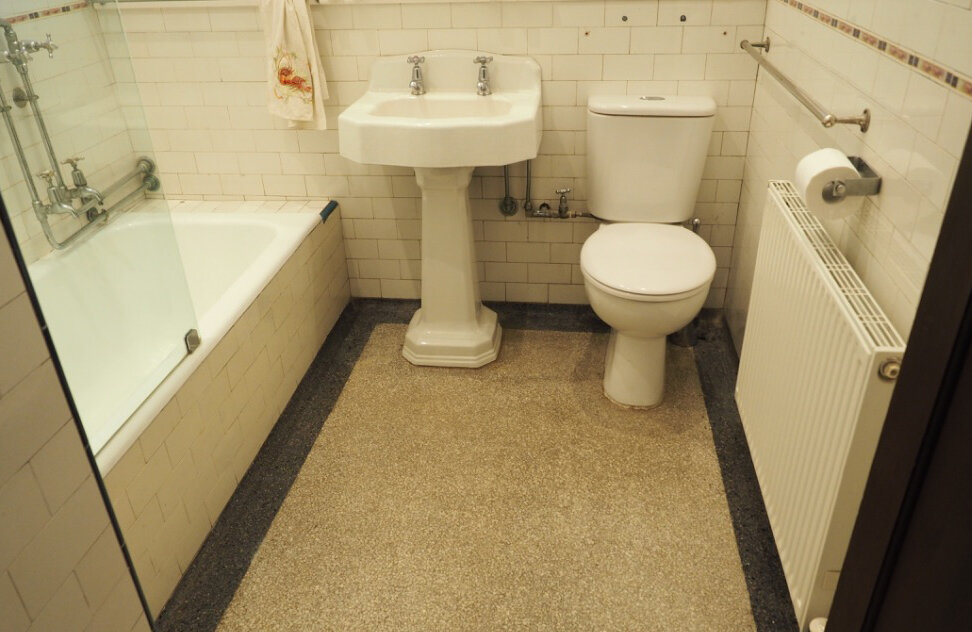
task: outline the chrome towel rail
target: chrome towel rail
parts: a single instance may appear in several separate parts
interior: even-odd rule
[[[767,36],[763,42],[752,43],[747,40],[740,41],[740,47],[756,60],[758,64],[764,68],[789,92],[808,109],[813,113],[823,126],[829,128],[836,124],[848,124],[859,125],[861,132],[868,132],[871,116],[869,109],[864,109],[860,116],[852,117],[839,117],[827,111],[818,103],[797,86],[767,59],[755,49],[760,48],[770,51],[770,40]]]

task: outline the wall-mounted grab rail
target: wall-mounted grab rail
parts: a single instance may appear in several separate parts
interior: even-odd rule
[[[859,125],[861,132],[867,132],[869,128],[871,117],[869,109],[864,109],[860,116],[852,117],[839,117],[829,112],[797,86],[767,59],[755,49],[759,47],[769,52],[770,42],[768,36],[763,42],[751,43],[747,40],[740,41],[740,47],[756,60],[759,65],[764,68],[789,92],[808,109],[813,113],[823,126],[829,128],[836,124],[848,124]]]

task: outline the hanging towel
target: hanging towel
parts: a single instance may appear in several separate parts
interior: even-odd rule
[[[326,129],[324,101],[328,96],[327,86],[320,66],[320,60],[306,0],[260,0],[261,18],[267,44],[268,66],[268,108],[271,114],[289,120],[289,126],[310,129]]]

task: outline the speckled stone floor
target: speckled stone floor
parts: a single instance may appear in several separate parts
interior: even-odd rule
[[[751,606],[692,349],[668,348],[669,389],[663,406],[647,412],[613,406],[601,395],[601,373],[607,336],[602,333],[506,329],[500,359],[478,371],[413,367],[400,356],[404,325],[377,324],[218,626],[218,630],[447,630],[554,629],[732,631],[755,630]]]

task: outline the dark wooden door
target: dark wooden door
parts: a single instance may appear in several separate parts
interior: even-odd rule
[[[956,632],[972,630],[972,154],[967,142],[902,366],[857,519],[828,622],[827,632]]]

